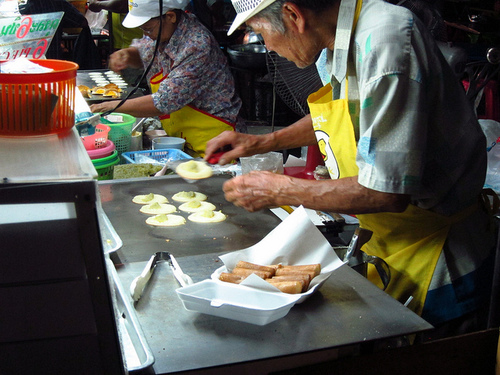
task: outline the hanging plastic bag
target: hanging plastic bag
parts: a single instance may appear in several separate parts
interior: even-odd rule
[[[500,123],[493,120],[478,120],[486,137],[487,142],[488,160],[488,165],[486,178],[484,187],[493,189],[498,194],[500,194]]]
[[[94,12],[89,9],[88,9],[85,15],[86,18],[88,22],[90,28],[93,33],[98,32],[99,32],[103,29],[106,24],[108,20],[108,11],[104,10],[102,10],[99,12]]]

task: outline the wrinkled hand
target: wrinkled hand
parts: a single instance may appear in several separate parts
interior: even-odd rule
[[[106,101],[99,103],[90,105],[90,109],[92,113],[101,113],[114,110],[120,101],[116,100],[111,100],[113,101]]]
[[[259,136],[240,133],[233,131],[225,131],[207,142],[205,153],[205,160],[209,160],[213,154],[219,151],[229,149],[230,151],[225,152],[219,159],[218,164],[223,165],[228,163],[240,157],[253,155],[260,152],[258,148],[259,140]]]
[[[108,67],[115,72],[120,72],[128,67],[129,67],[130,61],[130,55],[128,50],[127,49],[123,49],[115,52],[110,55],[109,60]]]
[[[269,207],[278,207],[289,199],[283,193],[283,188],[289,185],[291,177],[266,171],[252,171],[250,173],[236,177],[224,183],[223,188],[226,200],[237,206],[245,209],[250,212],[254,212]]]

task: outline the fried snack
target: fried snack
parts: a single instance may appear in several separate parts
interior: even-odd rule
[[[282,292],[290,294],[297,294],[302,292],[303,288],[303,284],[299,281],[279,281],[272,278],[270,279],[266,279],[266,281],[277,288]]]
[[[219,277],[220,281],[239,283],[251,274],[255,274],[271,284],[277,288],[282,292],[290,294],[295,294],[302,293],[307,291],[313,278],[320,274],[322,265],[318,264],[286,266],[280,264],[270,265],[261,265],[244,261],[239,261],[231,273],[223,272]]]
[[[272,265],[268,265],[268,267],[270,267],[276,270],[279,268],[281,268],[284,266],[281,264],[274,264]]]
[[[78,85],[77,87],[84,98],[90,98],[90,94],[91,90],[88,86],[82,85]]]
[[[234,283],[238,284],[244,279],[242,276],[238,275],[232,273],[222,272],[219,277],[220,280],[226,282]]]
[[[244,261],[240,261],[236,264],[236,268],[244,268],[262,271],[266,272],[270,272],[272,277],[275,273],[275,268],[268,266],[264,266]]]
[[[101,95],[103,95],[106,90],[104,87],[97,86],[92,88],[92,94]]]
[[[272,274],[273,273],[269,272],[257,270],[245,268],[234,268],[231,273],[241,276],[245,278],[251,274],[255,274],[263,279],[266,279],[271,278]]]
[[[310,271],[314,272],[315,277],[321,273],[321,264],[317,263],[319,264],[301,265],[284,265],[280,268],[282,268],[287,271]]]
[[[298,281],[302,283],[303,284],[302,291],[303,292],[307,291],[307,288],[308,290],[311,279],[310,275],[306,274],[304,275],[287,275],[275,276],[270,280],[283,281]]]
[[[302,270],[304,271],[299,270],[295,270],[283,268],[280,268],[276,270],[275,274],[276,276],[291,275],[299,275],[297,276],[304,275],[309,275],[312,280],[316,275],[314,271],[310,271]]]
[[[109,97],[116,98],[120,97],[120,93],[117,90],[113,89],[105,89],[104,93],[103,94],[104,97]]]
[[[113,83],[109,83],[104,86],[104,88],[108,89],[112,89],[117,92],[119,93],[123,91],[122,90],[117,84]]]

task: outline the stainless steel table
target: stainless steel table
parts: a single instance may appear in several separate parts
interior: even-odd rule
[[[158,264],[148,287],[135,308],[145,336],[155,357],[154,372],[158,374],[178,372],[228,373],[236,370],[251,373],[267,373],[338,358],[340,350],[389,338],[402,336],[432,328],[428,323],[396,301],[347,266],[343,266],[332,274],[319,291],[301,304],[294,306],[287,316],[263,327],[192,312],[185,310],[174,290],[179,287],[167,263]],[[191,185],[176,177],[115,181],[99,184],[104,210],[123,241],[123,247],[116,253],[120,261],[117,270],[123,285],[128,288],[133,278],[140,274],[151,254],[163,250],[170,251],[175,255],[184,271],[196,282],[207,278],[222,264],[217,255],[252,245],[262,238],[280,222],[269,210],[252,214],[224,202],[221,186],[227,177],[217,176]],[[205,226],[202,232],[199,227],[189,225],[173,230],[162,228],[149,229],[143,222],[145,217],[138,214],[138,207],[131,202],[132,195],[152,192],[174,194],[180,188],[205,192],[212,203],[218,205],[229,215],[227,221],[218,226]]]

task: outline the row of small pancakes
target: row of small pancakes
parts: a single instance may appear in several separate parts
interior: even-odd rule
[[[185,224],[186,220],[183,216],[176,214],[177,210],[176,206],[170,204],[167,198],[160,194],[150,193],[145,195],[137,195],[131,200],[137,204],[141,204],[140,212],[153,216],[149,217],[146,221],[147,225],[166,227],[177,226]],[[207,201],[207,196],[203,193],[191,191],[182,191],[173,195],[172,199],[180,204],[178,210],[189,213],[188,220],[200,223],[212,223],[224,221],[227,216],[220,211],[215,211],[216,207],[211,203]]]

